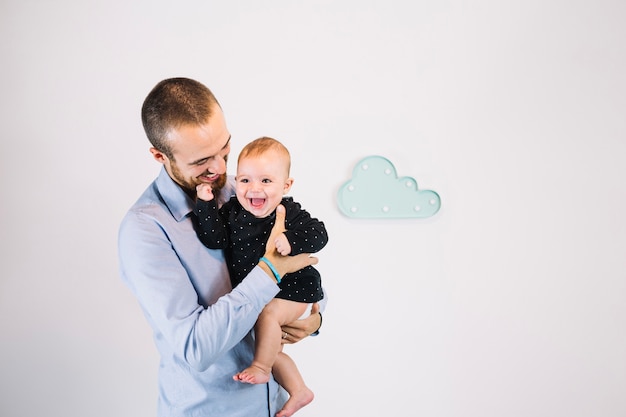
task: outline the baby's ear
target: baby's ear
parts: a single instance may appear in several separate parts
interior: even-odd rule
[[[294,180],[293,178],[289,178],[285,181],[284,188],[284,194],[288,193],[291,188],[293,184]]]

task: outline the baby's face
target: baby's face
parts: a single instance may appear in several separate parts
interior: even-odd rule
[[[287,162],[277,152],[269,151],[259,156],[249,157],[240,160],[237,167],[236,184],[236,196],[241,205],[248,211],[258,218],[264,218],[271,214],[281,202],[283,196],[291,187],[293,179],[289,177]]]

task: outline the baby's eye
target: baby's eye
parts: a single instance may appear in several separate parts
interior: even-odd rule
[[[269,179],[264,179],[263,178],[262,183],[267,183],[265,184],[270,183],[271,183],[271,180]]]
[[[245,179],[240,179],[239,182],[242,183],[248,183],[249,181],[250,180],[243,178]]]

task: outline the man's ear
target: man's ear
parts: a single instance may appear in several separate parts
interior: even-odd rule
[[[166,155],[164,153],[153,147],[151,147],[150,150],[150,152],[155,160],[158,162],[163,164],[168,159]]]
[[[283,193],[285,194],[288,193],[291,188],[293,184],[294,180],[293,178],[288,178],[285,182],[284,189]]]

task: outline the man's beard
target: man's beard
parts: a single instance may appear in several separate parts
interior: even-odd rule
[[[203,182],[197,181],[194,177],[188,180],[182,176],[175,162],[170,164],[171,172],[174,181],[178,183],[185,191],[185,192],[191,196],[196,196],[196,186]],[[227,179],[227,175],[223,174],[215,181],[210,183],[213,194],[217,198],[221,190],[225,186]]]

